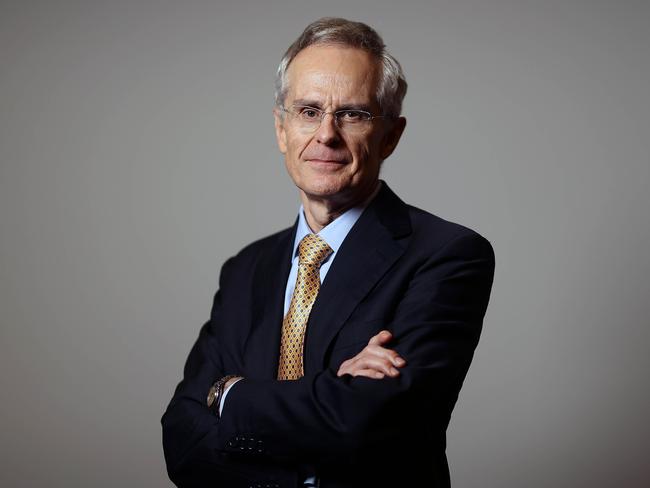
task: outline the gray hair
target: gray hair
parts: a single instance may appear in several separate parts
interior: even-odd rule
[[[282,59],[278,68],[275,81],[275,104],[279,107],[283,107],[288,90],[287,71],[290,64],[299,52],[309,46],[317,44],[328,45],[341,45],[361,49],[374,55],[381,64],[381,77],[376,95],[382,114],[396,117],[401,114],[402,102],[407,90],[407,84],[400,64],[385,48],[383,40],[376,31],[364,23],[351,21],[345,19],[325,17],[310,24],[288,49]]]

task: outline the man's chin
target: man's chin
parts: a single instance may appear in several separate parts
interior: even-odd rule
[[[345,193],[337,187],[327,186],[307,186],[309,187],[300,188],[305,195],[310,198],[319,199],[335,198],[342,193]]]
[[[297,185],[304,195],[309,198],[316,199],[320,199],[337,198],[339,195],[348,193],[349,189],[346,185],[339,184],[341,182],[325,181],[328,179],[321,179],[320,181],[312,182],[305,184]]]
[[[353,187],[349,185],[320,184],[318,185],[303,185],[299,186],[303,200],[305,199],[313,201],[328,202],[328,206],[335,207],[347,207],[355,205],[359,202],[363,201],[365,197],[361,188]]]

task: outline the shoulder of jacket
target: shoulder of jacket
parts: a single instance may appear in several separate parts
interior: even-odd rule
[[[443,218],[429,212],[408,204],[409,215],[413,231],[413,239],[420,241],[426,241],[434,249],[439,249],[447,246],[457,241],[471,242],[478,246],[491,249],[491,244],[487,239],[476,231],[466,226]]]
[[[292,226],[256,240],[248,244],[244,247],[231,259],[244,260],[257,259],[262,252],[273,247],[283,240],[288,238],[293,231],[295,226]]]

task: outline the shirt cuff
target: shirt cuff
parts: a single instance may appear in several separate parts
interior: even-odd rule
[[[239,381],[244,378],[238,378],[229,385],[224,391],[220,400],[219,409],[219,416],[223,415],[222,414],[222,412],[225,402],[225,400],[231,388]]]

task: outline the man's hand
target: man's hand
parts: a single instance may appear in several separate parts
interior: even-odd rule
[[[382,347],[392,339],[391,331],[383,330],[370,339],[368,345],[354,357],[345,361],[341,364],[337,373],[339,377],[346,374],[354,376],[364,376],[369,378],[380,379],[386,376],[396,377],[400,374],[398,368],[403,367],[406,363],[404,359],[400,357],[398,353],[390,349]]]

